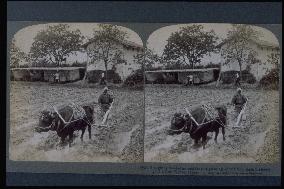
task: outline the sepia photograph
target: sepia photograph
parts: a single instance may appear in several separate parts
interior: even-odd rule
[[[64,1],[7,1],[6,6],[6,15],[4,53],[5,65],[3,77],[5,92],[2,105],[6,103],[4,119],[5,131],[5,182],[7,186],[190,186],[281,186],[282,141],[282,2],[238,2],[158,1]]]
[[[117,25],[98,23],[48,23],[44,24],[31,25],[20,30],[15,34],[9,48],[10,52],[10,118],[9,159],[16,161],[43,161],[76,162],[143,162],[143,144],[144,102],[142,62],[140,58],[143,53],[143,43],[138,34],[127,28]]]
[[[145,126],[144,149],[144,162],[173,163],[276,163],[280,162],[279,95],[280,47],[277,39],[272,32],[262,27],[240,24],[185,24],[171,25],[158,29],[149,36],[145,53]]]

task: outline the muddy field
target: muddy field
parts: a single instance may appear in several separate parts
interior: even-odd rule
[[[226,128],[226,139],[224,142],[220,131],[217,145],[213,139],[213,133],[208,133],[209,139],[204,151],[201,147],[193,147],[193,141],[187,133],[170,136],[166,134],[171,118],[175,112],[180,112],[185,113],[184,106],[190,110],[195,107],[203,103],[205,104],[209,103],[213,106],[222,104],[226,105],[230,101],[236,89],[229,87],[220,89],[216,89],[214,85],[208,86],[197,86],[187,87],[176,85],[147,85],[145,88],[145,120],[144,157],[146,162],[166,162],[189,163],[270,163],[279,161],[280,148],[279,113],[279,91],[265,90],[256,89],[253,86],[244,88],[243,93],[248,97],[249,101],[246,112],[246,120],[241,123],[244,128],[237,128],[233,127],[232,116],[233,106],[227,106],[228,110],[228,124]]]
[[[143,162],[143,124],[144,120],[143,95],[143,90],[132,90],[120,88],[109,88],[114,92],[115,101],[108,121],[107,128],[92,127],[92,140],[89,140],[87,130],[82,143],[79,137],[80,131],[74,133],[75,138],[71,148],[66,144],[65,146],[59,145],[60,140],[55,131],[38,133],[34,131],[35,127],[38,123],[39,113],[44,109],[48,109],[57,104],[70,100],[78,104],[82,104],[97,101],[98,97],[102,91],[102,87],[81,87],[81,85],[71,84],[53,84],[34,82],[11,82],[10,89],[10,137],[9,154],[11,160],[34,161],[69,161],[92,162]]]

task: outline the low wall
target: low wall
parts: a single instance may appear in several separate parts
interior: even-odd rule
[[[105,71],[101,70],[89,70],[87,73],[87,79],[89,83],[98,83],[100,81],[102,73],[105,73]],[[108,70],[107,73],[107,81],[113,83],[121,83],[122,81],[120,77],[116,72],[112,70]]]
[[[220,79],[222,82],[222,83],[226,84],[230,84],[235,82],[236,80],[236,73],[239,73],[239,71],[231,70],[233,71],[226,71],[221,73],[221,75]],[[249,71],[244,70],[243,72],[242,70],[242,81],[247,83],[251,83],[252,84],[256,82],[256,80],[255,76],[251,73],[247,72]]]
[[[201,71],[179,71],[181,72],[176,71],[172,72],[168,71],[162,72],[164,71],[158,72],[147,72],[145,73],[146,79],[146,83],[151,83],[153,84],[158,83],[163,84],[161,83],[168,84],[174,83],[178,84],[179,83],[186,84],[188,80],[187,76],[189,75],[193,75],[194,83],[197,84],[198,84],[206,83],[218,80],[219,70],[203,70]]]
[[[48,69],[44,68],[46,69],[17,69],[11,70],[11,80],[20,81],[40,81],[53,82],[55,81],[55,77],[56,69]],[[65,69],[59,69],[59,74],[60,82],[70,82],[79,80],[83,78],[84,77],[85,69],[67,69],[67,67],[65,71]]]

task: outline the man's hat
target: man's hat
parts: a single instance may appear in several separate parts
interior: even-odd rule
[[[241,91],[240,92],[243,90],[241,88],[237,88],[237,92]]]
[[[107,91],[108,89],[107,85],[106,87],[104,87],[103,91]]]

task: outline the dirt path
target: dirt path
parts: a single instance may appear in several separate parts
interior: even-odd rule
[[[50,85],[46,83],[12,82],[10,90],[10,135],[9,156],[11,160],[34,161],[70,161],[93,162],[123,162],[127,160],[127,162],[141,162],[143,159],[143,141],[134,133],[143,128],[143,91],[122,89],[113,89],[115,100],[112,111],[109,117],[108,124],[109,128],[104,128],[92,127],[92,140],[88,140],[88,132],[86,131],[84,137],[83,143],[78,136],[82,133],[75,131],[75,139],[70,149],[67,145],[63,147],[59,145],[59,138],[56,133],[51,131],[44,133],[37,133],[33,130],[38,123],[39,113],[44,109],[48,109],[57,104],[70,100],[78,104],[82,104],[90,102],[97,101],[99,95],[102,89],[98,88],[82,88],[71,85]],[[139,156],[131,159],[127,157],[133,156],[130,150],[140,149]],[[144,134],[141,131],[140,135]]]
[[[190,110],[203,103],[209,103],[214,106],[215,105],[225,104],[230,101],[235,91],[234,89],[222,89],[222,90],[198,87],[187,88],[178,86],[152,86],[148,85],[145,90],[146,101],[145,104],[146,111],[145,140],[144,146],[145,152],[145,161],[154,162],[168,162],[191,163],[253,163],[274,162],[279,160],[279,132],[277,133],[279,126],[279,91],[262,91],[254,89],[248,89],[244,90],[244,94],[248,97],[249,101],[246,113],[247,117],[243,124],[244,128],[234,128],[231,119],[232,107],[228,107],[228,116],[229,122],[226,131],[226,141],[222,141],[222,134],[219,133],[217,145],[213,139],[213,133],[208,133],[209,139],[205,149],[193,147],[193,143],[188,133],[183,133],[179,135],[169,136],[166,132],[169,126],[171,118],[175,112],[184,112],[183,108],[187,106]]]

